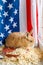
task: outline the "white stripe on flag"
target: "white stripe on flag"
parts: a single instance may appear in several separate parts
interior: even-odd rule
[[[20,28],[20,32],[27,32],[27,23],[26,20],[27,22],[26,17],[27,17],[26,14],[26,0],[20,0],[20,4],[19,11],[19,18]]]
[[[43,4],[43,0],[38,0],[38,35],[39,43],[42,43],[43,45],[42,41],[43,31],[42,33],[43,28],[42,30],[43,26],[42,27],[43,23],[42,18],[42,14]]]
[[[35,39],[35,46],[39,45],[38,44],[37,33],[37,25],[36,14],[36,0],[31,0],[31,14],[32,18],[31,16],[32,20],[31,18],[32,22],[33,30],[33,35]]]

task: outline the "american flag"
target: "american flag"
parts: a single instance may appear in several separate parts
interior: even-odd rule
[[[36,27],[33,25],[33,22],[35,24],[35,20],[37,22],[37,19],[36,18],[37,18],[37,15],[36,15],[37,13],[36,13],[37,11],[36,11],[37,8],[36,8],[36,0],[0,0],[0,45],[2,45],[7,36],[11,33],[13,32],[30,32],[33,29],[35,30],[34,28]],[[33,18],[35,19],[33,20]],[[34,17],[32,18],[32,17]],[[37,33],[36,34],[37,35]],[[35,8],[35,9],[34,8]],[[34,12],[34,13],[33,12]],[[33,14],[32,14],[33,13]],[[37,32],[37,31],[36,31]],[[34,32],[35,33],[35,32]],[[37,40],[37,39],[36,40]]]

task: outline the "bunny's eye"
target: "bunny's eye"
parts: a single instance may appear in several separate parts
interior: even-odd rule
[[[32,40],[29,41],[32,42]]]

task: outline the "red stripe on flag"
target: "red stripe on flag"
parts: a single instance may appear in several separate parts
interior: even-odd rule
[[[37,26],[37,35],[38,37],[38,4],[36,2],[36,14]],[[39,46],[39,42],[38,38],[37,36],[38,43],[38,48]]]
[[[37,34],[38,32],[38,5],[36,5],[36,15],[37,27]]]
[[[31,21],[32,23],[31,18],[31,0],[26,0],[27,4],[27,30],[29,33],[32,29],[32,24]]]

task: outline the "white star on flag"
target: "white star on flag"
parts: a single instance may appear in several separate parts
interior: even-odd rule
[[[13,32],[11,31],[10,29],[8,32],[9,34]]]
[[[14,14],[16,15],[18,12],[17,8],[16,10],[15,8]]]
[[[0,12],[0,17],[2,17],[1,13]]]
[[[8,12],[5,12],[5,10],[3,15],[6,16],[4,17],[8,16]]]
[[[3,44],[1,40],[0,43],[1,46]]]
[[[1,32],[0,37],[3,38],[4,36],[3,32],[2,34]]]
[[[7,31],[8,29],[9,31],[9,25],[5,25],[4,29]]]
[[[14,19],[13,17],[10,17],[9,21],[12,23]]]
[[[9,9],[13,8],[13,5],[9,3],[8,7]]]
[[[2,19],[1,23],[4,24],[3,19]]]
[[[8,2],[6,0],[2,0],[3,4],[4,3]]]
[[[17,27],[17,23],[15,21],[13,24],[13,28]]]
[[[13,1],[15,2],[16,0]]]
[[[2,4],[1,6],[0,4],[0,10],[4,9],[3,8]]]

